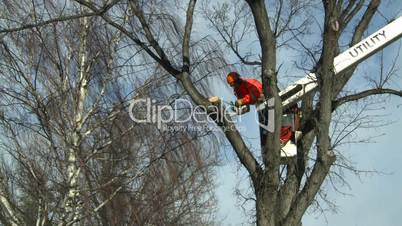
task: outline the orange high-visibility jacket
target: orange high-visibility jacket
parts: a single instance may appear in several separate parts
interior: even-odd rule
[[[238,99],[242,99],[244,105],[256,104],[257,101],[260,97],[263,92],[262,84],[257,80],[255,79],[241,79],[240,86],[236,87],[234,91],[236,96]],[[287,126],[281,128],[281,132],[280,139],[283,144],[287,142],[291,139],[292,133],[291,127]]]
[[[244,105],[246,105],[255,104],[260,97],[263,92],[262,84],[257,80],[255,79],[241,79],[240,85],[234,89],[235,94],[238,99],[242,99]]]

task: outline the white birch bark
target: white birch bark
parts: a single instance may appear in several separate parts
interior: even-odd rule
[[[58,225],[75,225],[81,217],[82,205],[79,196],[79,179],[81,172],[81,170],[77,163],[79,147],[82,139],[81,131],[84,123],[83,118],[85,101],[87,96],[88,90],[89,69],[87,55],[87,38],[89,26],[89,21],[87,17],[81,18],[81,25],[82,29],[80,37],[79,58],[79,83],[77,95],[77,99],[74,118],[74,127],[70,137],[71,146],[68,150],[68,164],[67,169],[68,185],[69,189],[64,204],[65,211],[62,222]]]
[[[10,222],[9,222],[11,226],[19,226],[24,225],[22,219],[21,215],[17,212],[11,203],[8,198],[7,192],[3,186],[1,184],[0,189],[0,201],[1,205],[7,212],[10,218]]]

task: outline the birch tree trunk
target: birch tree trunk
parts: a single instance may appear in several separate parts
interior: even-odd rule
[[[18,212],[13,206],[9,200],[9,198],[7,194],[7,191],[4,190],[5,186],[0,186],[0,203],[3,209],[4,208],[6,211],[10,218],[10,220],[9,222],[11,226],[19,226],[23,225],[22,217],[21,216]],[[2,177],[0,182],[3,183],[3,179]]]
[[[67,157],[68,164],[67,169],[68,184],[69,188],[65,201],[65,214],[60,225],[75,225],[79,221],[81,217],[82,205],[80,201],[79,180],[81,170],[78,164],[78,156],[82,139],[81,133],[82,134],[84,107],[88,91],[88,86],[89,70],[87,48],[87,40],[89,25],[88,17],[81,18],[81,24],[82,30],[80,36],[79,59],[79,77],[74,119],[74,127],[70,137],[71,146],[68,150]]]

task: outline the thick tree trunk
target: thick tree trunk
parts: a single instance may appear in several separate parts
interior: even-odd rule
[[[256,225],[259,226],[275,226],[274,203],[272,203],[272,197],[270,197],[270,194],[269,187],[264,184],[262,180],[260,180],[258,184],[255,185],[256,203]]]
[[[280,218],[284,215],[285,217],[289,210],[285,210],[280,208],[276,208],[276,207],[281,205],[277,205],[274,203],[269,203],[268,200],[272,200],[273,199],[269,197],[270,195],[269,189],[261,187],[259,191],[256,191],[257,196],[256,199],[256,225],[259,226],[283,226],[283,224]],[[298,222],[293,225],[286,225],[289,226],[300,226],[303,224],[300,222]],[[279,198],[278,201],[280,201]]]

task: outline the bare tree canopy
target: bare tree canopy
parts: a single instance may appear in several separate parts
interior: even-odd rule
[[[362,123],[358,113],[351,116],[349,125],[341,126],[344,119],[343,106],[379,94],[402,96],[391,82],[399,65],[395,60],[391,65],[378,64],[379,75],[369,78],[373,86],[357,92],[347,92],[348,82],[355,77],[357,65],[335,76],[334,59],[339,53],[361,41],[371,27],[382,0],[287,1],[241,0],[217,2],[208,0],[166,1],[115,0],[15,1],[2,0],[0,23],[1,54],[0,65],[0,112],[2,167],[0,171],[0,221],[6,225],[210,225],[214,223],[213,167],[217,165],[219,147],[228,142],[242,166],[248,173],[255,200],[255,223],[259,226],[299,226],[307,209],[314,204],[325,180],[334,175],[330,170],[337,166],[346,166],[343,156],[335,148]],[[264,97],[273,99],[274,131],[259,136],[261,145],[257,153],[251,149],[227,111],[225,102],[211,101],[221,87],[221,78],[234,68],[254,75],[262,81]],[[283,109],[280,94],[281,84],[288,76],[281,66],[312,72],[317,75],[318,89],[303,98],[299,103],[303,116],[301,122],[302,135],[297,145],[297,157],[282,159],[280,138]],[[160,109],[159,122],[143,123],[132,121],[133,117],[143,117],[149,107],[129,105],[131,100],[152,99],[152,104],[168,107],[177,99],[188,100],[208,117],[207,123],[202,123],[196,118],[182,122],[174,121],[164,122],[164,128],[177,125],[188,128],[183,130],[168,130],[161,128],[161,118],[167,114]],[[297,52],[303,59],[300,63],[284,65],[280,57],[284,49]],[[188,109],[173,107],[180,116],[191,114]],[[188,130],[190,126],[205,125],[204,129]]]

